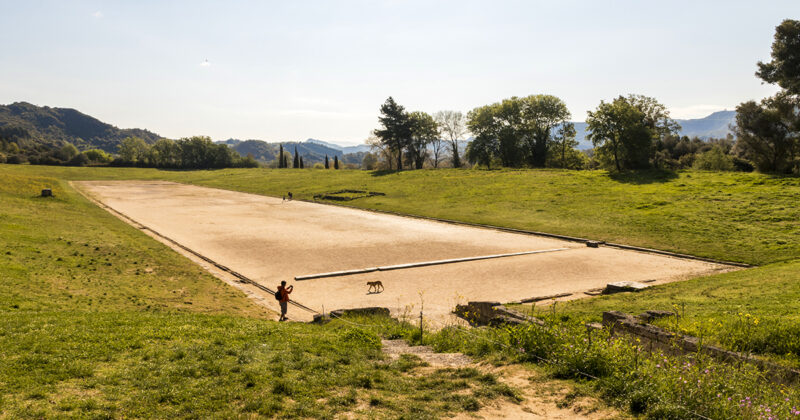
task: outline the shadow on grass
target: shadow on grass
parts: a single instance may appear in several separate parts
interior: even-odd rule
[[[401,173],[396,170],[375,170],[370,173],[371,176],[376,177],[384,176],[388,175],[397,174]]]
[[[647,170],[627,171],[610,173],[609,176],[612,180],[622,183],[639,185],[646,184],[661,183],[668,182],[677,178],[679,176],[676,172],[664,170],[655,170],[651,169]]]

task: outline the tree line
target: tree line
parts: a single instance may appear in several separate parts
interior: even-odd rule
[[[767,83],[776,84],[783,89],[777,94],[759,102],[749,101],[738,105],[733,137],[703,140],[677,136],[681,128],[665,107],[654,98],[635,94],[620,96],[608,102],[603,101],[587,115],[587,137],[595,147],[585,153],[577,150],[576,131],[565,103],[558,97],[544,94],[509,98],[496,103],[475,108],[464,117],[460,112],[444,111],[431,115],[420,111],[408,112],[390,96],[380,108],[379,128],[373,131],[372,144],[383,160],[386,169],[421,168],[427,159],[435,169],[449,151],[453,168],[462,166],[458,144],[470,133],[473,140],[466,146],[465,157],[470,164],[487,167],[552,167],[582,169],[600,167],[615,170],[652,168],[671,169],[690,167],[711,170],[754,170],[777,173],[800,173],[800,21],[786,19],[776,29],[771,62],[758,63],[757,76]],[[441,147],[445,141],[450,145],[446,150]]]

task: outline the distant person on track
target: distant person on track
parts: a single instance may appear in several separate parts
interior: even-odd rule
[[[288,192],[288,198],[290,202],[293,198],[293,196],[292,192]]]
[[[279,321],[283,321],[287,320],[286,314],[288,309],[289,295],[293,290],[293,286],[286,287],[286,281],[282,281],[278,289],[281,295],[281,299],[279,300],[281,311],[281,315]]]

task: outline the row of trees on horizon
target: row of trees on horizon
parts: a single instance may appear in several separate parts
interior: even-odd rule
[[[663,104],[651,97],[633,94],[602,102],[586,116],[587,136],[595,148],[585,151],[577,150],[576,131],[565,103],[557,96],[542,94],[510,98],[471,110],[466,115],[458,111],[441,111],[431,114],[420,111],[409,112],[391,96],[380,107],[379,125],[367,141],[373,149],[362,158],[361,169],[397,170],[448,167],[481,167],[594,169],[601,168],[618,171],[649,168],[669,169],[693,168],[709,170],[754,170],[771,173],[800,173],[800,53],[800,21],[788,19],[777,25],[769,63],[758,62],[756,77],[781,89],[777,94],[759,101],[747,101],[738,106],[733,134],[721,139],[698,139],[679,136],[680,127]],[[0,162],[82,166],[87,165],[136,166],[183,169],[198,169],[263,166],[251,156],[243,157],[226,145],[213,143],[210,138],[198,136],[175,140],[161,139],[150,145],[139,137],[128,137],[121,142],[116,157],[98,149],[82,151],[68,143],[55,150],[39,144],[22,151],[15,140],[29,135],[22,128],[0,127]],[[305,168],[307,164],[295,149],[293,155],[280,144],[278,157],[266,166],[278,168]],[[326,154],[324,162],[312,163],[313,168],[357,168],[351,162],[341,166],[337,155],[331,164]]]
[[[380,108],[379,128],[374,131],[373,144],[381,156],[385,169],[422,168],[427,158],[435,169],[449,151],[453,167],[462,166],[457,143],[471,133],[474,139],[467,146],[465,156],[470,163],[486,167],[553,167],[579,169],[599,167],[618,171],[653,167],[667,169],[690,167],[712,170],[751,170],[755,167],[765,173],[800,173],[800,53],[800,21],[786,19],[776,29],[771,62],[759,62],[756,75],[765,82],[775,84],[782,88],[779,93],[760,102],[750,101],[738,105],[733,137],[705,141],[678,136],[681,126],[670,117],[667,108],[654,98],[641,95],[620,96],[609,102],[603,101],[586,117],[588,136],[595,148],[586,153],[576,150],[575,129],[565,103],[558,97],[544,94],[509,98],[496,103],[475,108],[466,115],[455,111],[440,111],[433,115],[420,111],[408,112],[390,96]],[[446,138],[450,149],[442,147]]]

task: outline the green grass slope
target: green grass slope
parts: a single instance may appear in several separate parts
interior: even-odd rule
[[[424,378],[412,373],[421,363],[408,357],[391,363],[381,353],[377,334],[340,321],[325,326],[279,323],[265,320],[265,310],[184,258],[87,201],[56,174],[49,176],[10,173],[0,164],[0,348],[0,418],[186,418],[280,417],[285,418],[331,418],[343,413],[355,417],[436,418],[460,411],[478,409],[487,398],[516,398],[513,390],[474,369],[431,370]],[[53,187],[55,198],[37,198],[40,188]]]
[[[561,234],[585,237],[758,265],[797,258],[800,254],[800,178],[774,176],[752,173],[727,173],[684,171],[675,174],[652,172],[617,175],[599,171],[523,170],[481,171],[459,170],[427,170],[385,174],[364,171],[237,169],[210,171],[165,171],[130,168],[73,168],[5,165],[0,174],[52,175],[64,179],[162,179],[280,197],[291,190],[297,198],[312,199],[315,194],[348,188],[383,192],[387,195],[349,201],[347,205]]]

